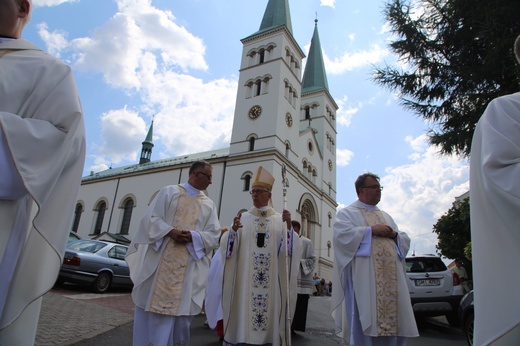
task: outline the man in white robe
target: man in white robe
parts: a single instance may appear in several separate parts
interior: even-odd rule
[[[392,217],[375,206],[380,202],[382,188],[379,183],[379,177],[371,172],[358,177],[355,183],[358,200],[337,213],[333,228],[334,267],[333,272],[332,315],[335,320],[337,334],[349,342],[351,346],[368,345],[406,345],[406,337],[416,337],[418,333],[405,276],[405,257],[409,249],[410,239],[404,232],[400,232]]]
[[[253,180],[251,193],[254,207],[247,212],[235,217],[231,229],[222,237],[221,244],[222,261],[224,265],[223,278],[222,303],[224,319],[224,345],[284,345],[289,344],[291,312],[287,308],[287,296],[296,297],[296,281],[301,254],[296,253],[298,246],[292,246],[295,241],[291,223],[291,213],[285,209],[282,214],[276,212],[269,204],[275,178],[260,165]]]
[[[188,345],[190,341],[189,329],[193,317],[201,312],[205,295],[210,260],[213,250],[217,247],[220,234],[220,226],[215,205],[203,192],[211,183],[212,175],[211,165],[205,161],[197,161],[190,166],[188,183],[168,186],[161,189],[150,205],[141,221],[139,229],[129,248],[126,260],[130,269],[130,275],[134,285],[132,296],[135,308],[133,344],[137,346],[150,345]]]
[[[75,82],[70,68],[57,59],[48,55],[31,43],[20,38],[24,26],[28,23],[31,12],[31,3],[27,0],[0,0],[0,239],[0,345],[34,345],[42,295],[52,288],[58,274],[71,225],[85,157],[85,132],[82,110]]]
[[[306,326],[306,320],[308,308],[308,303],[310,296],[313,292],[314,284],[313,276],[312,274],[316,267],[317,258],[314,251],[314,246],[311,240],[301,235],[301,224],[297,221],[293,220],[292,225],[295,232],[296,232],[301,243],[301,252],[300,267],[298,273],[297,283],[298,289],[297,299],[293,315],[293,319],[291,327],[293,331],[298,331],[305,332]]]
[[[488,106],[477,124],[472,141],[470,165],[470,188],[473,277],[475,316],[474,345],[520,345],[520,296],[517,289],[520,285],[520,277],[517,273],[520,259],[520,92],[493,99]],[[514,47],[516,57],[520,64],[520,36],[516,39]]]

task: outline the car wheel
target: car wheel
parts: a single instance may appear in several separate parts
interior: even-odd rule
[[[93,288],[96,293],[104,293],[108,291],[110,287],[112,278],[110,273],[106,272],[101,272],[96,278],[93,283]]]
[[[456,327],[460,326],[460,322],[459,320],[458,313],[456,312],[451,312],[445,315],[448,322],[451,327]]]
[[[471,315],[470,313],[465,321],[464,330],[465,337],[466,336],[467,343],[471,346],[473,345],[474,327],[474,315],[472,312]]]
[[[65,281],[64,279],[58,278],[55,282],[54,287],[59,287],[63,285]]]

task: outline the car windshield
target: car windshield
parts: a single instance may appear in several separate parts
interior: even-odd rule
[[[447,270],[447,268],[440,258],[413,258],[409,259],[406,259],[406,272],[410,272],[414,273],[419,272],[438,272]]]
[[[69,244],[66,248],[71,249],[77,251],[81,251],[86,252],[95,253],[107,245],[103,243],[94,241],[83,241],[79,240]]]

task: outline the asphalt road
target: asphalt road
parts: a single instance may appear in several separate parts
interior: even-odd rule
[[[96,346],[100,345],[121,346],[132,345],[133,305],[128,291],[114,291],[107,294],[99,294],[91,293],[80,287],[66,285],[62,288],[54,289],[44,297],[36,341],[36,346],[60,345]],[[341,339],[335,336],[333,332],[333,321],[329,313],[330,297],[310,297],[307,330],[304,334],[297,332],[292,339],[292,346],[326,346],[349,345]],[[467,345],[464,337],[460,329],[450,327],[444,317],[417,319],[420,337],[408,339],[408,346],[463,346]],[[204,325],[205,315],[198,315],[193,320],[191,330],[191,345],[217,346],[221,344],[216,333]]]

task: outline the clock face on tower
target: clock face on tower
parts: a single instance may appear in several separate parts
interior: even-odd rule
[[[293,120],[291,115],[290,114],[286,114],[286,117],[285,118],[287,126],[291,127],[293,123]]]
[[[256,105],[252,107],[251,108],[248,114],[250,119],[255,119],[259,117],[261,115],[262,109],[260,106]]]

